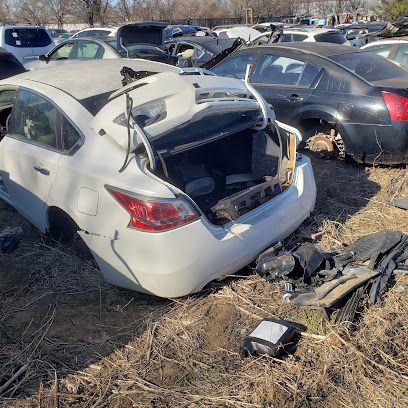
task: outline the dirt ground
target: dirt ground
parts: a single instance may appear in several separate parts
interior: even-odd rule
[[[84,261],[77,257],[71,248],[62,246],[43,237],[6,204],[0,202],[0,231],[7,227],[22,227],[21,245],[9,255],[0,254],[0,407],[271,407],[408,407],[408,279],[394,277],[380,304],[364,310],[357,325],[335,326],[318,311],[305,310],[283,302],[279,283],[269,283],[254,275],[250,267],[224,282],[211,284],[199,294],[177,300],[164,300],[116,288],[105,283],[91,261]],[[337,160],[328,161],[313,159],[319,196],[314,213],[287,241],[299,241],[316,233],[316,243],[326,249],[349,243],[365,234],[386,229],[408,232],[408,212],[388,205],[391,198],[408,196],[408,171],[403,169],[373,168],[347,164]],[[281,317],[307,328],[307,333],[284,359],[239,359],[239,344],[261,318]]]

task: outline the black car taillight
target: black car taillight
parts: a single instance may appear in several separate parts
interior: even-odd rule
[[[381,91],[382,95],[386,105],[392,121],[408,121],[408,98],[402,96],[391,92]]]

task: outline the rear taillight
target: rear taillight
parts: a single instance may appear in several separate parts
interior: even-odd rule
[[[400,95],[384,91],[381,91],[382,95],[385,102],[390,115],[392,121],[408,121],[408,98],[404,97]]]
[[[130,216],[129,228],[130,227],[150,232],[157,232],[170,230],[190,223],[198,219],[198,214],[185,202],[179,199],[148,199],[137,196],[129,192],[123,191],[110,186],[105,186],[106,190],[126,209]]]

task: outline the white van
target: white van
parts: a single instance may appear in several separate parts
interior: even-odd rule
[[[18,60],[23,64],[29,60],[45,54],[55,46],[50,36],[45,28],[41,26],[2,26],[0,29],[0,46],[7,50],[17,57]]]

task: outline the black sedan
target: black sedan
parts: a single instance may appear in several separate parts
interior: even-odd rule
[[[302,42],[269,45],[239,49],[209,69],[218,75],[243,79],[248,64],[252,65],[250,76],[250,81],[255,87],[274,108],[278,119],[300,128],[310,147],[330,150],[336,146],[341,155],[347,154],[359,162],[390,164],[408,163],[408,71],[379,56],[350,47],[332,44]],[[325,139],[320,134],[327,135]]]

